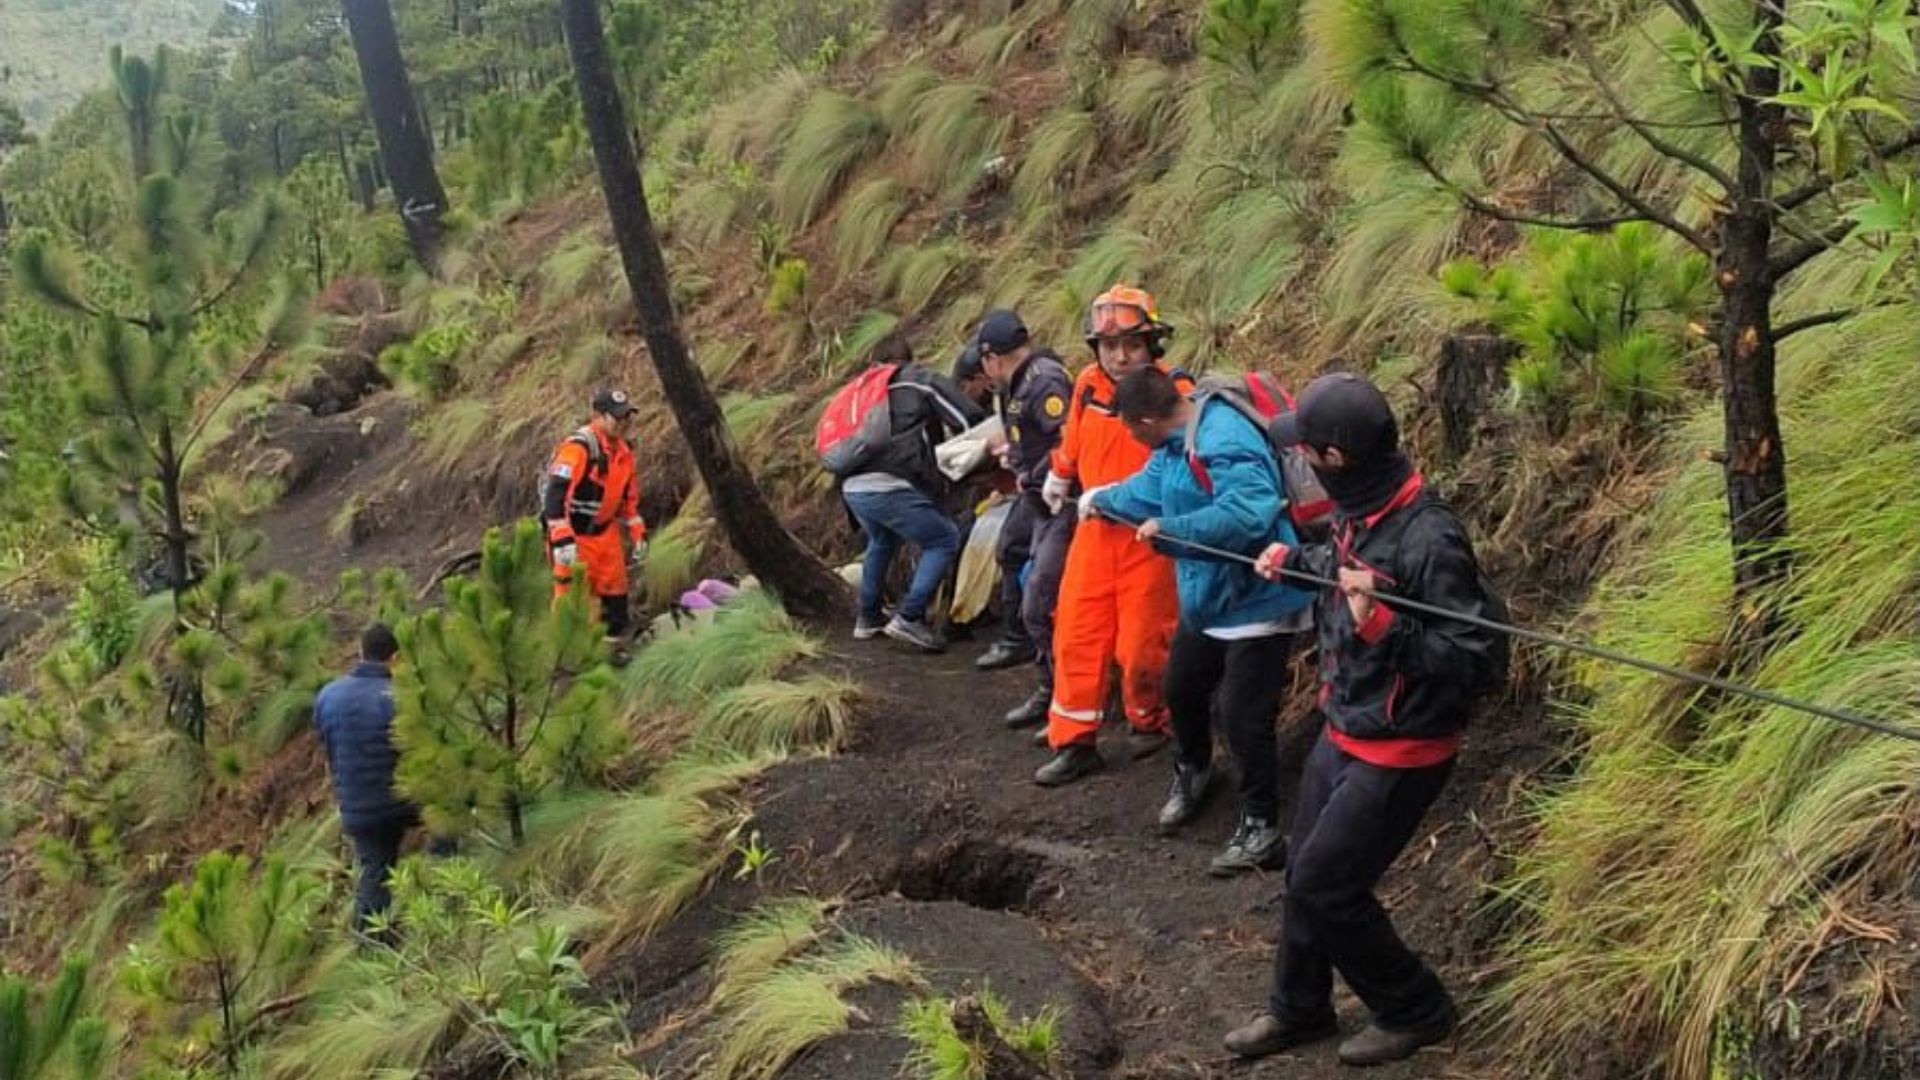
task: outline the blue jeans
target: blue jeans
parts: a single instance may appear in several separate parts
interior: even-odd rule
[[[884,582],[895,554],[903,544],[919,549],[920,556],[909,590],[896,612],[904,621],[923,621],[934,594],[958,555],[959,541],[955,525],[928,497],[917,490],[905,489],[881,492],[846,492],[844,500],[868,537],[858,598],[860,615],[872,621],[881,616]]]

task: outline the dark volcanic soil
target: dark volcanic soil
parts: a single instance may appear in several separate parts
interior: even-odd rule
[[[1063,1033],[1075,1077],[1352,1077],[1328,1044],[1254,1065],[1238,1063],[1220,1048],[1220,1035],[1257,1013],[1265,998],[1283,880],[1275,874],[1217,882],[1204,870],[1231,828],[1234,806],[1226,788],[1185,835],[1164,840],[1151,827],[1171,770],[1169,754],[1128,762],[1118,733],[1108,742],[1108,771],[1067,789],[1048,791],[1029,781],[1045,754],[997,720],[1027,689],[1031,670],[982,676],[970,667],[977,645],[933,659],[846,641],[831,662],[861,679],[871,693],[858,746],[846,755],[783,766],[754,792],[755,826],[777,858],[754,885],[727,882],[637,956],[615,962],[604,985],[632,1006],[636,1031],[662,1034],[656,1065],[677,1059],[668,1030],[703,999],[705,941],[758,899],[800,891],[850,898],[840,924],[895,945],[920,961],[943,991],[986,983],[1026,1014],[1052,1002],[1069,1010]],[[1439,966],[1458,995],[1471,1004],[1474,969],[1491,931],[1481,884],[1494,872],[1496,838],[1473,822],[1503,820],[1513,778],[1549,759],[1536,724],[1482,722],[1449,791],[1383,889],[1408,940]],[[786,1075],[857,1080],[898,1077],[905,1044],[893,1034],[900,994],[880,987],[855,996],[866,1023],[806,1055]],[[1491,1076],[1450,1046],[1366,1075],[1388,1078]],[[1297,724],[1286,736],[1287,800],[1311,731]],[[1365,1021],[1356,1000],[1338,1002],[1349,1029]]]

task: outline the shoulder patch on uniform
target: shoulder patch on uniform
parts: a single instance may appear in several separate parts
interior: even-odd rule
[[[1057,395],[1050,395],[1044,401],[1043,408],[1049,418],[1057,419],[1065,414],[1065,402],[1063,398]]]
[[[556,463],[552,468],[552,475],[558,478],[565,479],[570,479],[574,473],[571,465],[567,463]]]

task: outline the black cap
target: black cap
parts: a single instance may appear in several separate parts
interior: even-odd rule
[[[634,407],[625,391],[616,389],[603,389],[596,392],[592,399],[592,409],[597,413],[606,413],[619,419],[633,413]]]
[[[975,342],[983,353],[1006,354],[1028,343],[1030,332],[1014,311],[1002,309],[989,312],[984,318],[976,335]]]
[[[970,343],[959,355],[953,364],[952,376],[958,383],[985,375],[980,346],[976,343]]]
[[[1337,446],[1351,460],[1363,462],[1380,460],[1391,454],[1399,445],[1397,422],[1383,393],[1364,377],[1348,372],[1337,372],[1316,379],[1299,395],[1295,410],[1278,415],[1268,427],[1269,440],[1277,447],[1284,448],[1305,444],[1320,449]]]

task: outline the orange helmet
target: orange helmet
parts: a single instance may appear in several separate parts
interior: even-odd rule
[[[1095,298],[1091,305],[1084,324],[1085,340],[1090,348],[1096,348],[1100,339],[1140,335],[1145,337],[1152,355],[1158,359],[1164,352],[1164,340],[1173,333],[1173,327],[1160,321],[1156,302],[1149,292],[1123,284],[1116,284]]]

